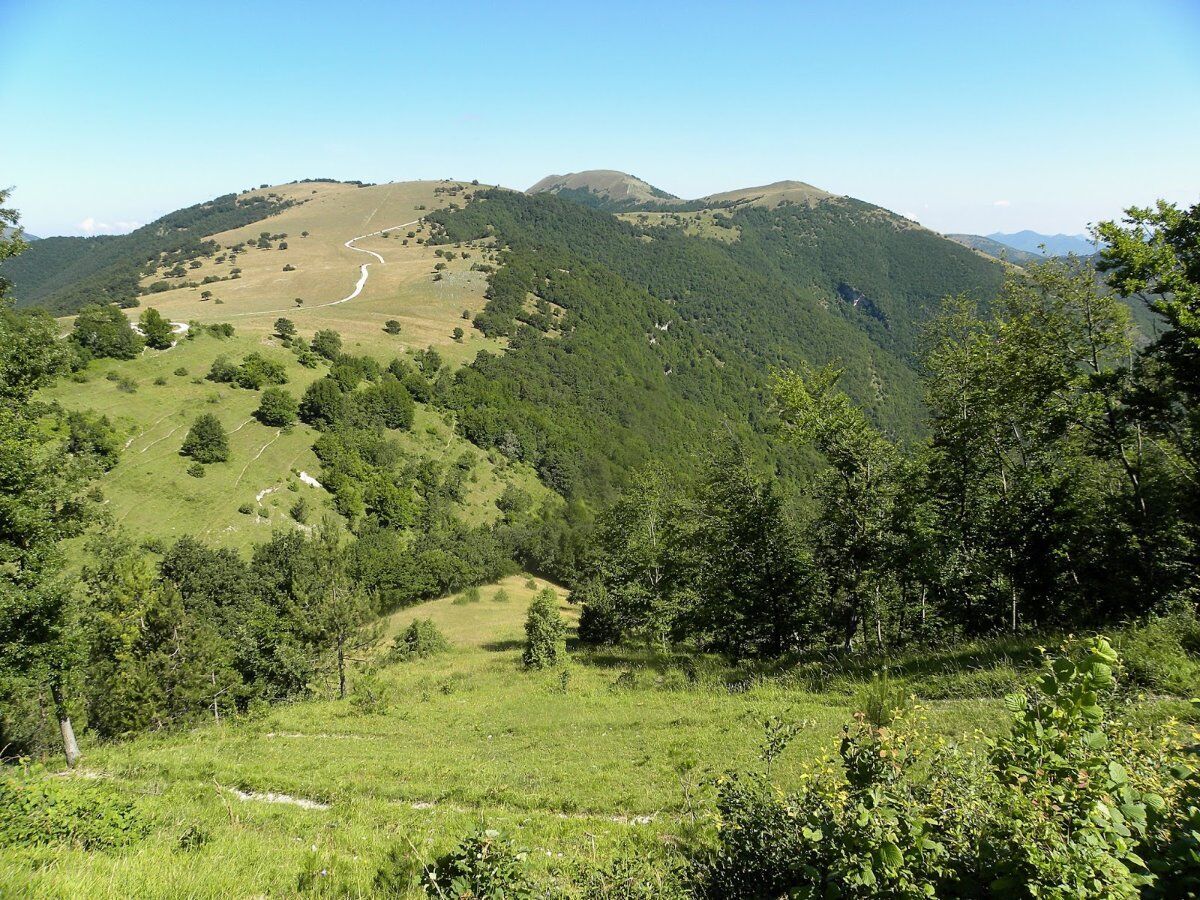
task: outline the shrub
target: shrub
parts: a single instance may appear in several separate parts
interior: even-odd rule
[[[179,367],[174,370],[174,374],[180,377],[184,377],[189,374],[187,368],[183,367]]]
[[[302,421],[314,427],[321,428],[332,426],[345,418],[348,407],[346,399],[341,389],[333,379],[326,377],[318,380],[309,385],[299,405],[299,416]]]
[[[342,348],[342,342],[340,334],[336,330],[326,329],[317,331],[311,342],[311,349],[319,355],[329,360],[334,360],[340,355]]]
[[[246,515],[252,514],[255,510],[255,508],[253,504],[246,502],[239,505],[238,509],[239,513]]]
[[[425,873],[427,894],[440,897],[475,898],[479,900],[517,900],[534,897],[532,885],[524,870],[527,853],[518,849],[497,830],[481,829],[467,836],[454,851],[438,859]]]
[[[219,420],[212,413],[205,413],[197,418],[189,430],[180,450],[181,454],[192,458],[198,463],[227,462],[229,455],[228,437]]]
[[[147,833],[147,825],[134,805],[119,788],[100,780],[90,781],[74,778],[28,777],[0,773],[0,827],[0,847],[24,847],[54,845],[73,845],[89,850],[101,850],[127,845]]]
[[[188,475],[197,478],[203,478],[207,474],[203,464],[198,462],[194,462],[187,467],[186,471]]]
[[[565,625],[558,611],[557,595],[551,588],[545,588],[536,595],[529,608],[525,624],[526,644],[523,656],[524,665],[528,668],[543,668],[557,665],[564,654],[562,644],[565,634]]]
[[[87,351],[94,357],[107,357],[119,359],[133,359],[141,353],[144,342],[142,337],[133,329],[125,316],[117,306],[109,304],[101,305],[86,305],[80,310],[74,322],[70,339],[76,346]]]
[[[236,372],[234,379],[239,386],[248,389],[256,390],[260,389],[265,385],[281,385],[287,383],[288,379],[286,368],[280,361],[270,360],[255,351],[245,357]]]
[[[385,323],[384,330],[385,332],[392,335],[397,335],[401,333],[402,327],[400,322],[394,319],[390,319]]]
[[[221,355],[216,358],[212,364],[206,378],[211,381],[219,383],[231,383],[237,375],[238,371],[237,365],[229,361],[227,357]]]
[[[723,781],[718,796],[719,827],[716,847],[697,856],[694,874],[704,896],[715,897],[838,896],[843,898],[945,896],[1136,898],[1145,890],[1165,890],[1164,896],[1182,896],[1177,879],[1200,875],[1200,865],[1171,854],[1180,847],[1200,848],[1197,807],[1179,800],[1188,793],[1178,783],[1182,753],[1169,735],[1134,732],[1130,726],[1107,719],[1102,702],[1113,693],[1118,656],[1102,637],[1065,647],[1034,686],[1006,702],[1014,717],[1010,734],[973,753],[950,746],[932,752],[920,768],[913,764],[926,750],[914,716],[900,715],[889,728],[869,724],[860,713],[856,725],[846,728],[840,745],[841,775],[824,770],[809,774],[799,792],[785,796],[763,775],[733,776]]]
[[[613,645],[619,643],[624,635],[618,608],[603,583],[593,582],[584,585],[571,595],[572,602],[583,602],[579,621],[578,636],[581,643],[592,645]]]
[[[402,661],[418,658],[424,658],[445,652],[450,649],[450,644],[441,631],[430,618],[414,619],[406,629],[395,639],[391,653],[394,659]]]
[[[373,670],[365,670],[354,679],[349,698],[351,704],[357,712],[363,715],[385,715],[391,706],[392,698],[391,686]]]
[[[304,497],[299,497],[292,505],[289,510],[289,514],[293,520],[298,523],[303,524],[307,522],[310,513],[308,503]]]
[[[492,597],[493,602],[503,603],[511,601],[511,596],[505,589],[501,588],[501,589],[496,590]]]
[[[160,375],[155,378],[153,383],[157,386],[164,386],[169,382],[165,376]]]
[[[173,345],[174,339],[171,324],[155,308],[147,308],[142,313],[139,319],[139,326],[146,345],[154,349],[167,349]]]
[[[888,672],[885,668],[882,672],[873,673],[870,680],[862,689],[856,702],[857,708],[866,716],[866,721],[877,727],[890,725],[912,706],[913,698],[903,687],[892,680]]]

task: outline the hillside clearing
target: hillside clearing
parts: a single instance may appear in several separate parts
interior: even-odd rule
[[[379,653],[414,617],[433,619],[452,643],[452,651],[429,659],[389,664],[379,671],[390,692],[387,711],[367,713],[353,701],[319,699],[275,707],[258,718],[224,721],[187,732],[148,735],[123,744],[85,746],[84,773],[104,776],[123,786],[152,815],[152,834],[126,851],[30,850],[18,858],[0,854],[0,890],[26,889],[70,897],[203,897],[291,894],[303,869],[312,863],[337,874],[338,888],[353,896],[367,893],[377,864],[391,845],[412,846],[427,855],[445,850],[479,821],[508,830],[531,854],[533,870],[552,882],[574,867],[607,860],[638,841],[671,843],[697,812],[682,792],[685,783],[704,794],[703,776],[756,763],[763,721],[772,714],[803,723],[801,736],[778,764],[785,778],[795,778],[804,762],[831,754],[854,705],[845,694],[813,693],[768,679],[734,691],[725,687],[720,666],[691,684],[676,666],[651,654],[598,651],[575,656],[565,669],[530,674],[520,668],[523,615],[532,595],[547,583],[520,575],[481,589],[476,603],[459,594],[405,609],[387,618]],[[927,717],[940,733],[966,737],[1003,719],[998,700],[930,702]],[[179,836],[191,827],[208,835],[201,848],[180,853]],[[578,610],[560,601],[561,612],[573,623]]]

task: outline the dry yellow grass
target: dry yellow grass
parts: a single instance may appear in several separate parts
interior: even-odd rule
[[[247,249],[234,260],[203,260],[199,268],[188,270],[186,280],[198,282],[207,276],[227,277],[234,267],[241,268],[241,278],[192,287],[181,287],[143,297],[143,306],[153,306],[173,321],[234,322],[242,333],[269,334],[276,317],[292,318],[303,334],[330,327],[342,333],[347,350],[385,356],[433,346],[453,365],[470,360],[480,350],[502,351],[503,342],[486,339],[461,317],[465,309],[473,316],[483,308],[486,274],[470,271],[471,264],[483,261],[481,250],[468,250],[472,257],[450,261],[437,282],[433,280],[434,266],[441,261],[433,249],[415,241],[428,236],[428,226],[417,221],[428,211],[463,199],[472,186],[449,182],[404,182],[365,187],[328,183],[313,183],[265,188],[255,194],[275,194],[298,203],[263,221],[212,236],[224,249],[246,241]],[[286,235],[287,249],[258,249],[252,245],[263,231]],[[344,246],[349,239],[409,224],[384,236],[367,236],[355,246],[379,254],[385,261]],[[360,294],[347,302],[337,303],[354,291],[363,264],[369,264],[368,278]],[[391,337],[382,330],[388,319],[399,320],[402,334]],[[465,334],[461,343],[451,338],[454,327],[463,327]],[[456,197],[437,192],[456,185],[463,190]],[[146,285],[164,278],[162,269],[143,280]],[[201,300],[203,291],[212,291],[213,300]]]

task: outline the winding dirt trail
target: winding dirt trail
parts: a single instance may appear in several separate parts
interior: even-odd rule
[[[312,309],[318,309],[347,303],[360,295],[369,277],[369,266],[373,264],[369,262],[360,265],[360,275],[351,293],[340,299],[310,306],[293,307],[232,314],[228,318],[268,315],[288,312],[299,313]],[[386,260],[377,252],[354,246],[356,241],[418,224],[419,219],[356,236],[344,242],[343,246],[350,250],[372,256],[381,264],[386,264]]]

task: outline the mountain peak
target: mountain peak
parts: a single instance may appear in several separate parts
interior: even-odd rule
[[[679,198],[662,190],[635,176],[615,170],[587,170],[581,172],[547,176],[529,188],[525,193],[532,194],[546,192],[560,194],[594,207],[607,210],[629,209],[647,203],[682,203]]]

